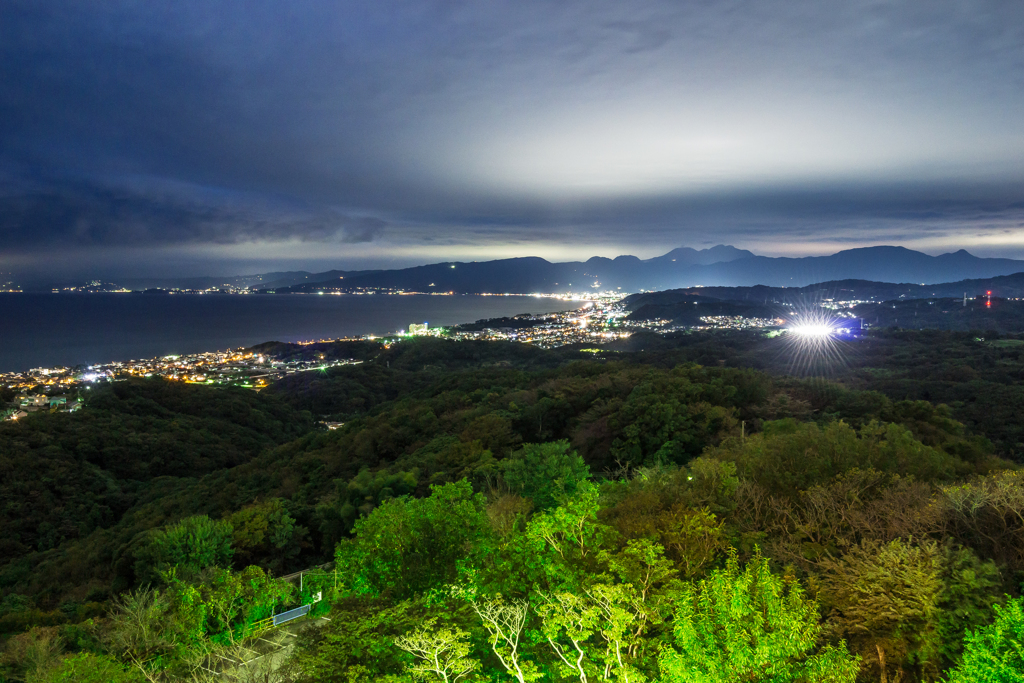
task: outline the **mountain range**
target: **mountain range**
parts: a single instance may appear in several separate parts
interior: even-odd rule
[[[697,287],[802,287],[815,283],[843,280],[929,284],[995,277],[1024,272],[1024,260],[976,257],[964,250],[933,256],[901,247],[879,246],[845,250],[826,256],[796,257],[766,257],[725,244],[702,250],[682,247],[648,260],[624,254],[615,258],[593,257],[585,261],[551,262],[537,256],[476,262],[453,261],[393,270],[332,270],[323,272],[291,271],[235,276],[213,276],[176,278],[115,279],[111,285],[134,290],[167,289],[250,288],[265,292],[288,293],[345,292],[388,290],[447,293],[548,293],[608,291],[650,291]],[[47,292],[73,283],[40,283],[28,288]]]
[[[825,281],[801,287],[772,287],[760,285],[745,287],[694,287],[633,294],[622,301],[632,311],[644,306],[669,306],[726,301],[751,305],[818,305],[827,301],[845,301],[880,302],[904,299],[958,298],[965,297],[971,299],[991,293],[994,298],[1024,298],[1024,272],[1009,275],[932,284],[898,284],[854,279]]]
[[[731,246],[719,245],[709,249],[680,248],[646,261],[633,256],[594,257],[584,262],[553,263],[535,256],[479,262],[447,262],[395,270],[347,272],[337,271],[306,276],[297,284],[268,282],[262,289],[281,292],[354,291],[373,289],[391,289],[422,292],[508,293],[666,290],[689,287],[733,287],[740,286],[801,287],[814,283],[847,279],[883,282],[931,284],[1008,275],[1024,271],[1024,260],[976,257],[965,250],[934,256],[901,247],[879,246],[846,250],[827,256],[793,258],[760,256]]]

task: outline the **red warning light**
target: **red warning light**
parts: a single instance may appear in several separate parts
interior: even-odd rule
[[[991,291],[987,291],[987,296],[991,297]]]

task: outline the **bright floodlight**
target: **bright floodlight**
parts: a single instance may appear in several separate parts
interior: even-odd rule
[[[821,338],[833,336],[838,331],[832,326],[827,324],[815,323],[798,324],[788,328],[789,332],[796,334],[802,337],[811,338]]]
[[[811,310],[800,314],[800,319],[792,321],[787,327],[784,344],[780,351],[785,349],[789,367],[789,374],[801,376],[830,376],[837,368],[847,365],[845,354],[847,345],[841,343],[841,339],[852,333],[844,320],[830,317],[822,311]]]

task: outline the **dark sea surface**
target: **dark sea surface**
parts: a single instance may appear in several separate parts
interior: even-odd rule
[[[270,341],[297,341],[395,332],[414,322],[427,322],[432,326],[457,324],[522,313],[542,313],[579,308],[580,302],[524,296],[334,295],[219,295],[70,294],[0,293],[0,372],[80,364],[90,364],[234,348]]]

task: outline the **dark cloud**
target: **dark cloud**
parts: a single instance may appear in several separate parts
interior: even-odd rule
[[[349,219],[344,228],[344,236],[342,241],[349,243],[364,243],[371,242],[379,238],[383,234],[386,224],[383,220],[377,218],[367,217]]]
[[[244,195],[178,186],[155,189],[152,181],[116,186],[65,180],[31,188],[22,184],[0,194],[0,236],[5,250],[24,251],[42,247],[151,247],[163,245],[226,245],[253,242],[278,242],[282,241],[364,243],[379,239],[386,227],[386,222],[376,217],[347,215],[343,212],[268,202],[264,197]]]
[[[303,242],[311,258],[324,256],[320,244],[346,244],[345,253],[382,256],[426,244],[504,255],[581,245],[606,253],[654,250],[726,240],[757,248],[800,243],[810,250],[866,241],[902,241],[911,246],[1024,249],[1020,217],[1024,176],[1024,3],[993,0],[894,1],[734,0],[703,2],[598,0],[465,2],[441,0],[254,2],[250,0],[5,0],[0,8],[0,255],[42,253],[56,245],[84,248],[262,245],[269,260],[283,243]]]

